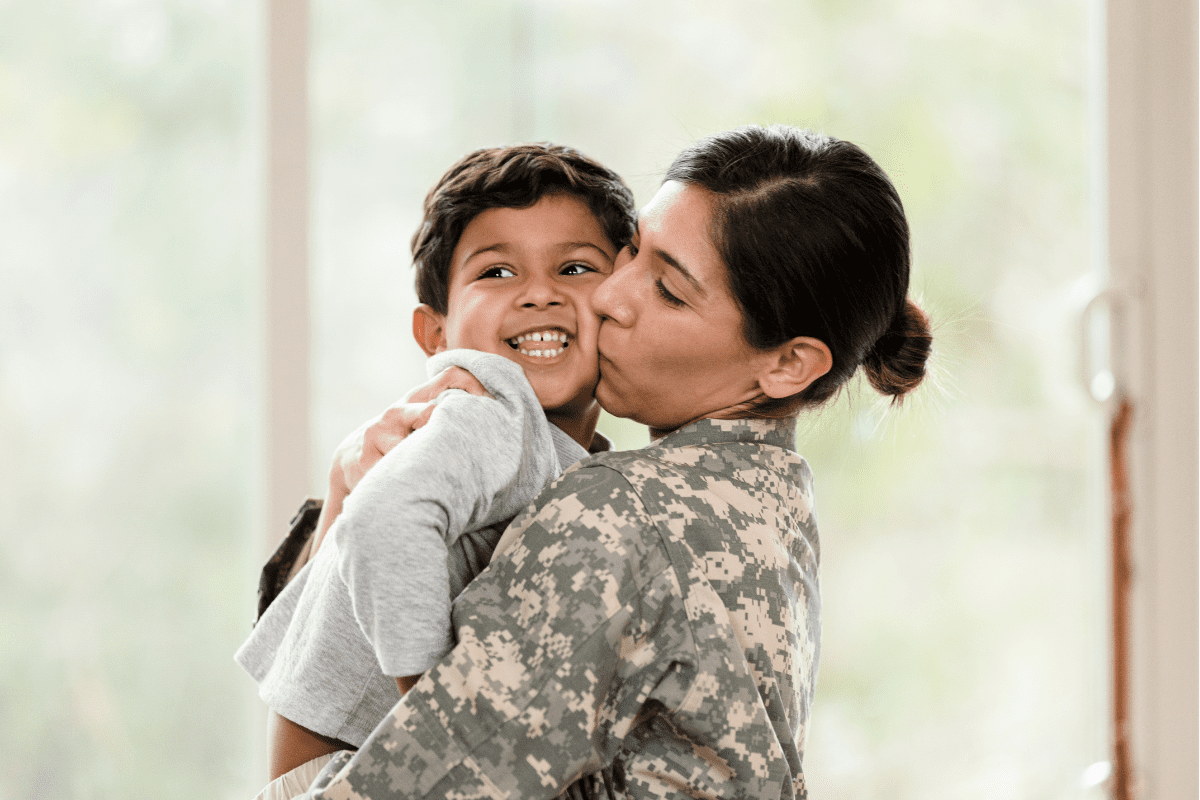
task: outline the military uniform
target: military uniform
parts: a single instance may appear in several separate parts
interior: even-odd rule
[[[700,420],[640,450],[594,456],[569,469],[514,522],[515,537],[457,600],[452,616],[458,644],[388,715],[357,754],[335,757],[308,795],[315,798],[498,798],[576,796],[647,798],[690,797],[805,798],[802,757],[819,653],[818,538],[812,511],[811,472],[794,450],[794,420]]]

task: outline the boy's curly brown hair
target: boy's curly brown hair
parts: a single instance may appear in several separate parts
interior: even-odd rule
[[[480,149],[470,153],[453,165],[430,191],[424,202],[424,220],[411,242],[418,299],[443,315],[447,313],[452,254],[466,226],[482,211],[492,208],[526,208],[550,193],[571,194],[586,203],[617,250],[630,242],[636,225],[633,195],[618,174],[570,147],[548,143],[533,143]]]

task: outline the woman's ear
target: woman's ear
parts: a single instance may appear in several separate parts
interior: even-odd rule
[[[759,387],[769,397],[779,399],[789,397],[799,393],[828,372],[832,366],[832,357],[830,349],[823,341],[810,337],[797,337],[773,349],[769,360],[759,376]]]
[[[428,305],[420,304],[414,309],[413,318],[413,334],[415,341],[427,356],[432,356],[447,349],[447,344],[445,332],[445,315],[441,314]]]

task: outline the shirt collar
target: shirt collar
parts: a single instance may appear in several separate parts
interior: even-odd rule
[[[648,447],[676,447],[699,446],[736,442],[749,442],[771,445],[795,451],[796,416],[777,419],[751,418],[747,419],[717,419],[705,418],[689,424],[651,443]]]

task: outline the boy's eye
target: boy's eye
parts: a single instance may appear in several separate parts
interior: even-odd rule
[[[498,265],[490,267],[480,274],[478,278],[499,278],[514,277],[515,273],[508,267]]]
[[[560,274],[570,276],[579,275],[598,271],[592,265],[582,262],[572,262],[563,267]]]

